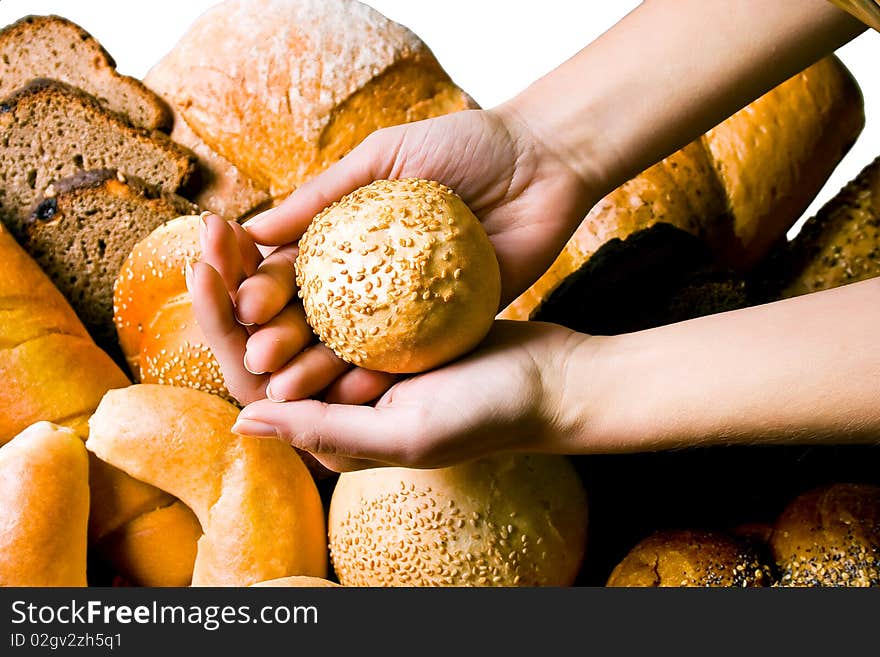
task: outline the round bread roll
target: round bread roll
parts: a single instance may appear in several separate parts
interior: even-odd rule
[[[367,369],[398,373],[412,373],[427,370],[451,360],[474,348],[490,330],[500,301],[500,273],[494,250],[480,222],[460,198],[447,187],[431,180],[379,180],[359,189],[330,206],[315,217],[301,240],[296,266],[297,283],[309,323],[322,341],[346,361]]]
[[[770,541],[770,546],[780,569],[780,586],[880,586],[880,486],[842,483],[826,486],[809,491],[797,497],[783,511],[777,519]]]
[[[607,582],[607,587],[757,587],[770,586],[773,581],[771,568],[761,561],[757,554],[747,543],[718,532],[690,530],[670,530],[656,532],[636,545],[613,570]]]
[[[162,224],[135,246],[123,264],[114,286],[114,319],[121,348],[136,382],[189,387],[229,398],[220,369],[195,319],[190,296],[186,288],[185,269],[187,263],[200,259],[199,234],[200,216],[187,215]]]
[[[309,576],[290,576],[260,582],[250,585],[253,587],[340,587],[340,585],[327,579]]]
[[[586,493],[576,472],[566,457],[538,455],[497,455],[450,467],[430,470],[384,468],[341,474],[332,496],[328,522],[332,564],[342,586],[568,586],[574,582],[585,554],[587,513]]]

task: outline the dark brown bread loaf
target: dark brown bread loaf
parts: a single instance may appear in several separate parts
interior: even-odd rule
[[[113,285],[123,263],[136,243],[148,235],[157,226],[178,216],[197,212],[197,207],[179,196],[164,193],[136,178],[111,169],[103,169],[79,173],[52,184],[23,227],[23,246],[40,265],[71,304],[95,340],[104,347],[116,344],[116,333],[113,321]]]
[[[124,115],[136,126],[167,131],[171,126],[172,117],[169,108],[159,97],[138,80],[118,73],[113,59],[91,35],[79,26],[62,17],[52,15],[48,16],[27,16],[0,30],[0,98],[4,97],[36,78],[52,78],[71,84],[92,95],[106,108]]]
[[[35,204],[49,185],[58,180],[88,169],[115,168],[136,176],[169,192],[175,192],[186,182],[194,166],[194,156],[162,133],[135,128],[119,115],[105,109],[92,97],[74,87],[54,80],[37,79],[0,102],[0,219],[20,238]]]

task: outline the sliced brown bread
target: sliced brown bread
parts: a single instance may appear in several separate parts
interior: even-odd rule
[[[36,79],[0,102],[0,218],[20,240],[23,226],[37,201],[51,183],[84,170],[106,168],[113,168],[138,177],[169,192],[177,192],[192,174],[195,159],[193,154],[162,133],[135,128],[118,114],[106,110],[88,94],[72,86],[54,80]]]
[[[172,116],[164,101],[138,80],[118,73],[113,59],[91,35],[79,26],[62,17],[50,15],[46,16],[27,16],[7,26],[0,31],[0,98],[6,96],[35,78],[53,78],[73,85],[92,95],[105,107],[128,117],[134,125],[148,129],[171,130]]]
[[[39,264],[69,301],[96,341],[106,348],[116,344],[116,335],[113,320],[113,284],[124,261],[136,243],[151,233],[154,228],[181,215],[198,213],[197,207],[179,196],[165,193],[132,176],[127,176],[111,169],[85,171],[50,185],[45,197],[37,204],[24,228],[23,246]]]

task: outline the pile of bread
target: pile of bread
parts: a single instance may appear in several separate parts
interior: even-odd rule
[[[199,212],[210,211],[237,222],[277,202],[378,128],[476,107],[415,34],[354,0],[226,0],[201,16],[142,82],[119,74],[110,55],[83,29],[58,16],[28,16],[0,31],[0,368],[0,585],[83,585],[111,581],[132,585],[565,585],[577,584],[587,549],[587,490],[571,459],[559,456],[505,455],[438,470],[381,469],[316,480],[296,450],[284,444],[230,433],[237,410],[194,317],[183,276],[186,263],[199,257]],[[817,63],[608,196],[592,210],[550,271],[500,315],[520,319],[550,319],[587,331],[629,330],[744,305],[759,299],[795,294],[875,275],[877,236],[871,167],[790,244],[783,238],[859,134],[864,120],[859,89],[840,62],[832,57]]]

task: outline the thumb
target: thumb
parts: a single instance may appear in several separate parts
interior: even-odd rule
[[[242,225],[257,244],[269,246],[278,246],[298,241],[316,215],[343,196],[378,179],[387,178],[393,169],[400,141],[400,131],[393,127],[372,133],[346,156],[320,174],[304,183],[277,206],[255,216]]]
[[[250,404],[242,410],[232,431],[244,435],[281,438],[295,447],[312,453],[318,457],[323,455],[359,459],[397,465],[407,465],[421,459],[419,453],[419,437],[425,434],[427,422],[426,413],[416,408],[385,406],[377,408],[366,406],[330,404],[314,400],[303,400],[279,403],[268,400],[261,400]]]

